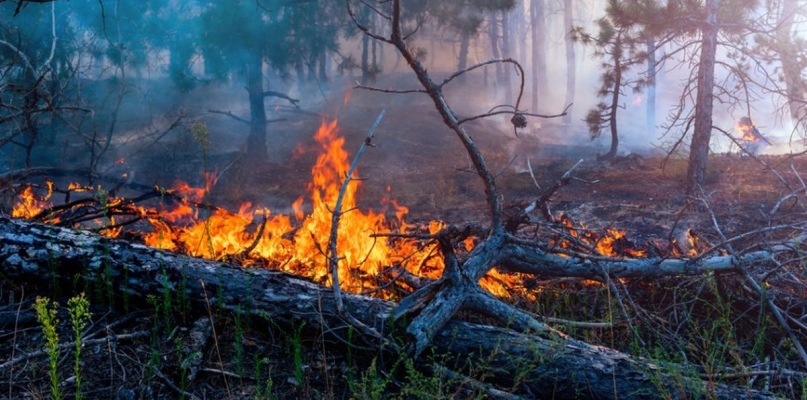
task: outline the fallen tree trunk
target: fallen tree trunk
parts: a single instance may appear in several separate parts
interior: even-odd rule
[[[115,294],[127,293],[133,299],[141,299],[150,294],[159,294],[167,287],[176,292],[182,289],[184,280],[185,295],[192,305],[203,308],[207,297],[227,311],[234,312],[242,304],[251,303],[250,312],[280,320],[303,320],[308,325],[330,332],[344,332],[347,324],[338,311],[332,290],[286,273],[277,271],[248,269],[180,255],[120,240],[113,240],[87,232],[0,217],[0,276],[7,279],[35,282],[50,282],[53,273],[68,281],[76,274],[82,274],[86,281],[92,282],[108,273]],[[773,396],[744,388],[710,383],[692,377],[694,370],[680,366],[662,367],[611,349],[594,346],[568,338],[549,339],[536,335],[521,334],[505,329],[451,320],[436,336],[432,346],[437,354],[453,354],[457,364],[447,366],[461,371],[469,360],[489,363],[490,383],[530,398],[592,398],[651,399],[668,392],[672,398],[695,397],[707,393],[722,399],[767,399]],[[382,333],[396,303],[351,294],[343,294],[344,305],[354,317]]]

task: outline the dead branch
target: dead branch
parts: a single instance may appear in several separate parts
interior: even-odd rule
[[[792,343],[797,350],[806,367],[807,365],[807,354],[802,344],[790,327],[783,315],[780,309],[769,296],[766,296],[765,291],[756,280],[748,271],[746,267],[747,263],[737,263],[736,268],[754,290],[767,304],[776,319],[788,335]],[[727,242],[726,248],[732,255],[736,254],[731,244],[723,233],[721,228],[704,192],[702,187],[698,186],[701,195],[700,200],[706,207],[709,213],[714,228],[724,242]]]
[[[264,97],[273,97],[280,98],[286,100],[290,103],[295,107],[299,109],[299,104],[298,104],[301,100],[292,98],[286,94],[274,91],[264,91],[263,94]]]
[[[554,218],[549,208],[548,203],[552,196],[562,187],[570,183],[573,171],[582,164],[583,160],[581,159],[573,166],[552,186],[545,191],[532,203],[528,206],[517,216],[508,222],[508,232],[515,232],[519,225],[527,220],[528,214],[535,210],[540,208],[545,219],[550,222],[554,222]],[[530,165],[530,173],[535,182],[534,174]]]
[[[234,114],[230,111],[226,111],[209,109],[208,111],[209,113],[218,114],[224,115],[244,124],[248,125],[246,126],[251,126],[251,122],[240,117]]]
[[[573,256],[565,257],[558,254],[558,250],[549,246],[542,246],[535,242],[512,236],[507,237],[508,244],[502,250],[507,254],[501,258],[505,270],[548,277],[574,277],[602,281],[602,266],[611,278],[637,278],[650,279],[668,276],[700,275],[710,271],[721,272],[739,272],[739,265],[751,264],[770,260],[779,253],[792,251],[795,244],[804,241],[805,237],[798,237],[789,244],[781,244],[773,247],[769,250],[762,250],[739,255],[717,256],[700,259],[696,258],[688,259],[640,258],[628,259],[588,255],[583,253],[568,251],[562,252]]]
[[[91,346],[105,343],[111,339],[116,341],[123,340],[131,340],[148,337],[151,333],[146,330],[123,334],[116,335],[109,337],[82,341],[82,346]],[[7,361],[0,365],[0,371],[10,368],[14,365],[31,358],[42,357],[48,355],[47,350],[44,349],[22,355]],[[67,349],[75,347],[75,343],[70,342],[57,345],[59,349]]]
[[[371,146],[371,142],[376,130],[386,113],[386,109],[383,109],[380,113],[361,146],[349,168],[339,192],[336,203],[332,212],[332,223],[329,237],[328,252],[329,268],[331,272],[332,284],[338,309],[343,315],[345,311],[340,289],[339,280],[339,268],[338,264],[340,259],[338,255],[338,231],[339,223],[342,213],[342,203],[349,184],[354,180],[353,174],[361,157],[368,146]]]

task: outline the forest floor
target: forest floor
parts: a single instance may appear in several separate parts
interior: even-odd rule
[[[180,386],[186,372],[182,367],[192,352],[200,351],[201,369],[192,382],[185,383],[184,389],[202,399],[221,399],[229,397],[237,399],[273,398],[259,394],[263,391],[279,399],[304,398],[424,398],[469,397],[450,378],[419,373],[399,366],[403,387],[375,372],[376,363],[397,364],[399,360],[354,359],[341,343],[323,339],[321,333],[302,326],[281,326],[265,320],[240,320],[227,315],[217,316],[214,305],[218,346],[209,344],[192,350],[178,350],[190,340],[193,322],[208,316],[176,312],[166,324],[159,311],[161,293],[153,303],[133,312],[108,312],[104,307],[101,293],[89,296],[94,315],[87,333],[92,338],[105,338],[114,335],[144,333],[139,339],[102,341],[84,349],[82,359],[84,398],[135,399],[170,399],[183,398],[170,385]],[[685,206],[680,192],[684,161],[672,160],[665,171],[660,168],[661,158],[627,157],[605,165],[588,161],[575,175],[593,183],[574,182],[560,190],[553,202],[553,212],[564,212],[592,227],[613,227],[626,230],[634,242],[666,238],[676,226],[695,229],[708,241],[717,241],[705,210]],[[727,236],[767,225],[766,215],[787,190],[753,159],[716,154],[711,160],[707,189]],[[394,195],[409,207],[412,220],[440,218],[450,221],[484,220],[485,208],[475,176],[445,166],[414,169],[394,168],[400,175],[383,174],[395,186]],[[42,350],[43,336],[31,310],[35,295],[44,295],[66,304],[68,294],[27,287],[21,304],[22,287],[8,281],[1,286],[4,303],[0,308],[0,361]],[[11,368],[0,368],[0,392],[0,399],[39,399],[48,397],[47,363],[44,354],[22,360]],[[602,296],[605,289],[561,281],[546,289],[536,302],[551,316],[570,319],[603,318],[603,310],[580,311],[574,304]],[[537,191],[528,172],[504,174],[498,182],[510,204],[529,202]],[[592,343],[632,351],[629,336],[622,330],[571,330],[575,335]],[[552,160],[541,160],[532,166],[540,172],[539,183],[546,187],[577,161],[562,155]],[[65,349],[59,361],[63,391],[71,394],[76,385],[72,373],[72,351]],[[761,157],[765,162],[777,167],[792,185],[799,185],[786,157]],[[303,166],[280,171],[271,169],[281,180],[304,181],[308,175]],[[366,189],[359,193],[363,203],[372,203],[385,195],[385,190]],[[60,333],[64,342],[73,336],[67,327],[68,317],[63,307],[58,317],[62,322]],[[424,184],[441,192],[422,195],[417,187]],[[299,192],[291,191],[282,195],[292,198]],[[798,217],[785,211],[782,219]],[[151,368],[161,370],[162,377],[155,376]],[[795,169],[807,167],[800,159]],[[575,294],[558,295],[559,291]]]
[[[216,329],[216,344],[187,349],[194,321],[210,317],[178,311],[167,317],[159,312],[162,294],[156,294],[154,305],[139,305],[140,311],[107,311],[99,294],[89,294],[94,316],[86,334],[95,339],[140,332],[140,338],[102,341],[84,349],[81,362],[84,397],[127,400],[188,398],[178,394],[178,387],[202,399],[309,398],[424,398],[469,397],[448,377],[423,374],[407,367],[406,361],[355,357],[343,344],[323,338],[322,333],[304,326],[281,326],[266,320],[244,320],[212,311]],[[664,156],[629,154],[606,163],[595,162],[598,148],[588,145],[569,145],[565,127],[559,123],[536,123],[516,137],[505,121],[485,121],[468,127],[494,170],[503,170],[497,181],[507,206],[527,205],[539,192],[525,165],[528,157],[540,187],[548,187],[581,158],[585,160],[573,175],[587,182],[573,180],[552,198],[552,212],[566,214],[591,228],[623,228],[635,243],[668,238],[678,229],[693,228],[706,242],[719,243],[707,211],[689,203],[682,193],[686,160],[672,157],[663,168]],[[408,221],[421,222],[437,219],[452,223],[486,221],[486,208],[481,184],[475,175],[461,170],[468,164],[457,140],[445,131],[426,100],[407,100],[405,113],[392,104],[371,148],[361,161],[359,174],[367,178],[358,194],[359,207],[381,209],[381,200],[390,196],[409,209]],[[291,203],[306,192],[316,154],[311,138],[322,120],[337,116],[348,153],[355,152],[383,104],[376,95],[354,93],[351,107],[322,116],[288,116],[288,121],[270,125],[271,151],[269,163],[232,164],[239,145],[234,144],[233,122],[207,117],[212,136],[210,168],[219,170],[219,183],[213,188],[211,202],[235,210],[238,204],[248,201],[269,206],[276,212],[291,214]],[[773,223],[768,214],[778,201],[803,185],[794,171],[807,171],[807,159],[778,156],[758,157],[781,174],[789,188],[755,159],[734,154],[712,154],[704,190],[727,237]],[[0,288],[0,363],[19,356],[32,355],[10,366],[0,366],[0,399],[39,399],[49,397],[46,356],[33,354],[42,348],[43,336],[31,309],[35,295],[46,295],[64,305],[72,294],[54,292],[52,288],[24,288],[17,283],[3,282]],[[157,151],[143,152],[110,171],[132,173],[138,183],[170,186],[176,179],[199,183],[203,164],[189,134],[178,134]],[[605,289],[578,282],[556,282],[536,300],[536,309],[562,319],[602,319],[610,302],[580,309],[580,305],[605,295]],[[624,327],[607,330],[566,330],[583,340],[632,352],[635,344]],[[60,387],[71,396],[75,388],[71,350],[65,349],[59,359]],[[198,351],[202,366],[193,381],[185,383],[186,367]],[[786,201],[776,217],[780,220],[802,218]],[[63,307],[58,315],[63,342],[72,337],[67,325],[68,317]],[[378,373],[379,365],[399,371],[394,379]],[[583,141],[587,133],[568,136]]]

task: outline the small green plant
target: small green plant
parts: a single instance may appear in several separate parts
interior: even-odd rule
[[[347,372],[348,376],[347,377],[349,385],[353,386],[352,385],[355,380],[354,372],[355,366],[354,358],[353,353],[353,344],[354,328],[353,324],[348,326],[347,339],[348,343],[347,350],[347,358],[348,368]]]
[[[286,340],[287,350],[292,357],[293,367],[293,376],[297,383],[302,385],[304,376],[303,366],[302,337],[302,331],[305,325],[305,321],[301,322],[299,326],[296,326],[292,320],[292,330],[289,334],[264,313],[258,313],[270,323],[280,330],[285,340]]]
[[[243,376],[243,327],[241,305],[239,304],[236,309],[235,324],[235,340],[236,362],[236,372],[239,376]]]
[[[406,373],[406,383],[401,389],[401,393],[407,398],[430,399],[444,399],[450,397],[450,392],[451,380],[438,370],[435,373],[427,375],[421,372],[416,368],[412,359],[407,357],[403,359],[404,366]]]
[[[302,347],[302,330],[305,325],[304,321],[298,326],[293,328],[291,339],[293,362],[293,374],[294,378],[298,384],[302,385],[304,378],[303,364]]]
[[[157,348],[159,327],[160,305],[160,301],[156,296],[149,294],[146,299],[149,304],[154,308],[151,343],[151,352],[146,377],[149,383],[154,376],[154,371],[159,369],[160,365],[160,355]]]
[[[60,378],[58,372],[58,362],[60,353],[59,344],[59,338],[57,330],[58,320],[56,317],[57,313],[58,303],[53,303],[52,307],[49,307],[51,301],[47,298],[37,297],[34,307],[37,316],[37,320],[41,326],[45,341],[45,346],[49,359],[49,374],[51,390],[51,398],[55,400],[62,400],[62,394],[59,387]]]
[[[186,357],[184,355],[184,346],[183,341],[178,336],[175,340],[175,344],[177,352],[177,356],[179,360],[180,373],[180,377],[179,384],[181,390],[180,399],[183,400],[185,399],[187,375],[188,374],[189,364],[195,359],[201,357],[201,352],[197,351],[197,352],[192,353]]]
[[[257,353],[255,356],[254,377],[257,383],[255,393],[256,393],[255,400],[273,400],[276,398],[272,395],[273,383],[271,376],[271,367],[269,367],[269,359],[265,357],[258,359]],[[261,370],[262,372],[264,366],[267,366],[266,371],[266,376],[263,380]]]
[[[104,294],[111,310],[114,308],[114,304],[112,278],[112,265],[111,254],[108,241],[104,241],[104,263],[103,282]],[[102,210],[102,214],[104,218],[108,218],[108,208],[110,197],[108,192],[99,186],[96,195]],[[108,219],[112,224],[112,218]]]
[[[49,274],[50,280],[49,285],[49,289],[52,297],[57,298],[59,297],[60,282],[57,265],[56,258],[56,254],[51,251],[49,254]]]
[[[184,322],[190,306],[189,301],[187,297],[187,282],[186,267],[186,263],[183,259],[182,263],[181,278],[181,287],[179,293],[177,293],[177,303],[183,318]]]
[[[352,395],[351,400],[380,400],[385,398],[385,393],[391,379],[382,377],[378,370],[376,363],[378,359],[374,358],[369,367],[365,372],[361,374],[361,379],[351,386]]]
[[[250,328],[252,324],[253,303],[254,301],[252,292],[253,284],[253,278],[254,274],[251,270],[247,269],[247,297],[247,301],[244,316],[244,323],[247,328]]]
[[[82,341],[82,334],[91,316],[89,309],[89,304],[83,292],[81,294],[68,300],[68,309],[72,324],[72,327],[75,339],[74,371],[76,387],[75,400],[81,400],[81,370],[80,365]]]
[[[171,294],[171,289],[165,267],[163,265],[162,270],[162,289],[163,293],[162,304],[163,315],[166,335],[170,335],[171,329],[171,316],[172,314],[171,309],[172,305]]]

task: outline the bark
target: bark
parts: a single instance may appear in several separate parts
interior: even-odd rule
[[[323,49],[322,53],[321,53],[319,73],[321,82],[326,82],[329,80],[328,73],[331,69],[330,63],[331,59],[328,49]]]
[[[596,261],[579,257],[565,257],[520,244],[510,244],[503,249],[503,269],[514,272],[518,272],[547,277],[574,277],[595,280],[604,280],[603,269],[613,278],[634,278],[651,279],[672,276],[701,275],[710,271],[721,272],[736,272],[740,263],[753,263],[769,260],[779,251],[787,251],[786,247],[749,253],[737,258],[730,256],[715,256],[704,259],[663,259],[659,258],[639,259],[608,259]]]
[[[505,11],[501,11],[502,23],[502,56],[505,58],[511,58],[511,37],[512,23],[510,15]],[[513,101],[512,96],[511,68],[503,67],[503,73],[505,94],[505,98],[503,104],[508,104]]]
[[[538,112],[539,100],[540,96],[544,95],[548,86],[546,56],[546,26],[544,4],[544,0],[531,0],[530,8],[531,28],[532,50],[532,109]]]
[[[378,64],[378,57],[377,53],[378,43],[376,40],[372,40],[372,69],[377,72]]]
[[[205,295],[227,312],[235,313],[240,304],[251,303],[250,313],[278,321],[300,320],[317,329],[333,333],[346,331],[345,321],[337,310],[332,290],[283,272],[267,270],[250,270],[206,260],[196,259],[119,240],[110,239],[85,232],[0,217],[0,257],[3,278],[46,284],[55,272],[69,283],[75,274],[81,274],[88,283],[109,272],[112,289],[118,295],[126,291],[132,300],[143,301],[146,296],[162,293],[166,284],[174,292],[184,287],[190,306],[205,310]],[[652,399],[663,393],[673,393],[677,397],[691,397],[709,393],[724,399],[767,399],[773,397],[748,389],[704,382],[681,372],[682,365],[672,366],[680,373],[672,377],[668,369],[614,350],[588,344],[563,336],[550,339],[537,335],[524,335],[505,329],[450,320],[436,335],[432,345],[436,354],[463,354],[450,367],[461,371],[477,360],[487,360],[492,376],[487,380],[526,396],[544,398]],[[395,307],[392,302],[344,293],[345,306],[358,320],[383,332]],[[486,299],[478,296],[469,300],[475,308]]]
[[[295,63],[294,67],[296,76],[297,76],[296,80],[297,88],[300,93],[305,93],[306,89],[305,87],[306,81],[304,60],[300,56],[300,59]]]
[[[323,48],[320,52],[318,59],[318,66],[319,82],[327,82],[328,80],[327,71],[328,67],[328,63],[327,59],[328,57],[327,53],[327,49]]]
[[[370,38],[365,35],[362,39],[362,48],[361,61],[362,75],[361,80],[362,84],[367,84],[369,80],[369,54]]]
[[[460,48],[459,55],[458,66],[457,70],[464,70],[467,66],[468,55],[470,42],[470,32],[464,31],[461,33]],[[465,82],[465,76],[463,75],[458,78],[458,82]]]
[[[526,23],[525,0],[520,0],[516,2],[514,17],[516,28],[516,33],[514,36],[514,47],[517,59],[522,63],[526,63],[527,59],[526,30]]]
[[[574,40],[571,33],[573,28],[573,14],[574,0],[564,0],[564,28],[565,36],[566,58],[567,77],[566,92],[566,104],[572,104],[575,98],[576,82],[576,58],[574,46]],[[573,107],[567,111],[567,114],[564,118],[564,123],[569,124],[572,122]]]
[[[263,60],[260,55],[251,55],[248,67],[247,86],[250,108],[250,130],[247,142],[247,154],[249,159],[258,160],[265,160],[267,156],[266,126],[267,122],[265,107],[262,70]]]
[[[601,158],[605,160],[613,158],[617,153],[619,141],[618,135],[617,116],[619,105],[619,101],[622,79],[621,46],[621,37],[618,33],[613,49],[614,79],[612,90],[612,97],[610,106],[609,123],[611,138],[611,142],[609,152]]]
[[[801,71],[792,37],[794,21],[799,7],[796,0],[783,0],[782,8],[778,23],[777,39],[778,43],[778,52],[781,59],[782,67],[786,88],[788,105],[791,117],[796,124],[805,115],[805,111],[803,110],[805,98],[805,85]]]
[[[490,41],[491,51],[493,58],[501,58],[501,55],[498,44],[499,38],[498,19],[495,13],[490,14],[489,27],[489,37]],[[499,63],[495,64],[496,69],[496,73],[497,83],[500,84],[504,81],[503,70],[503,66]]]
[[[719,0],[706,0],[706,19],[702,34],[702,41],[697,83],[697,91],[694,130],[690,148],[690,154],[688,166],[686,188],[687,194],[693,194],[699,185],[703,183],[705,178],[712,127],[713,97],[715,64],[718,28],[717,23],[717,16],[719,4]]]
[[[648,83],[646,101],[646,121],[648,137],[654,137],[656,122],[656,64],[656,45],[654,39],[648,39],[647,44],[648,59],[647,62],[647,75]]]

